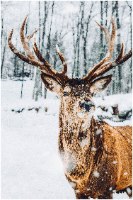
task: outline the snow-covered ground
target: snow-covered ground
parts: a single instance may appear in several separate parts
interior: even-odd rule
[[[1,139],[2,143],[2,171],[1,175],[2,179],[2,199],[49,199],[70,199],[75,198],[73,190],[67,181],[64,175],[62,164],[58,154],[58,117],[59,101],[55,95],[49,94],[49,98],[46,100],[41,100],[36,103],[31,98],[32,91],[33,85],[32,81],[24,82],[24,95],[22,101],[20,98],[20,93],[21,83],[14,81],[3,81],[2,84],[2,127],[1,125],[2,135]],[[111,97],[105,98],[105,102],[109,103],[120,103],[121,109],[124,109],[125,103],[131,108],[131,98],[130,94],[126,95],[122,95]],[[114,194],[114,199],[128,199],[128,197],[125,193],[123,194]],[[34,106],[40,106],[41,108],[38,114],[35,110],[29,111],[27,109]],[[21,108],[26,108],[22,113],[17,113],[10,111],[13,109],[18,109]],[[97,104],[101,104],[102,100],[98,99]],[[48,111],[44,112],[44,107],[48,107]]]

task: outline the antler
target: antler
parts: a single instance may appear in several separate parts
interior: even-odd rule
[[[67,72],[67,64],[63,55],[60,51],[58,47],[59,46],[56,46],[56,50],[60,58],[60,60],[61,60],[64,67],[63,72],[62,70],[62,74],[66,74]]]
[[[91,81],[92,81],[96,78],[102,75],[110,70],[115,67],[123,63],[129,59],[132,55],[132,51],[130,50],[126,55],[122,56],[122,47],[120,53],[118,56],[115,61],[108,63],[104,65],[102,65],[102,67],[93,74],[90,80]]]
[[[115,60],[116,61],[109,62],[112,57],[112,54],[114,50],[115,41],[116,33],[116,26],[113,19],[112,18],[111,24],[112,22],[112,32],[110,37],[108,30],[99,24],[97,23],[103,31],[104,31],[105,35],[108,45],[108,50],[106,55],[99,63],[95,65],[92,69],[83,79],[85,80],[89,80],[91,82],[96,78],[102,75],[114,67],[125,62],[127,60],[132,56],[132,51],[130,50],[124,57],[124,46],[122,42],[121,50],[118,56]]]
[[[34,40],[33,48],[34,52],[34,54],[32,50],[30,50],[29,43],[30,39],[33,38],[33,37],[37,31],[36,29],[31,35],[30,35],[26,37],[24,34],[24,29],[26,24],[27,16],[26,16],[22,24],[20,31],[20,37],[22,45],[26,55],[25,55],[18,51],[12,43],[12,41],[13,29],[10,33],[8,39],[8,44],[12,52],[18,57],[25,62],[27,62],[27,63],[35,66],[41,70],[41,72],[49,75],[54,76],[54,77],[58,82],[63,84],[68,79],[67,75],[65,75],[67,71],[67,67],[65,65],[62,73],[59,73],[52,68],[52,67],[43,57],[37,46],[35,39]],[[61,60],[62,62],[62,59]]]

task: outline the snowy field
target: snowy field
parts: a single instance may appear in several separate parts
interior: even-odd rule
[[[47,100],[39,100],[37,103],[31,100],[33,86],[33,82],[24,82],[24,92],[22,101],[20,98],[20,93],[21,83],[16,81],[3,81],[2,84],[2,135],[1,139],[2,143],[2,174],[1,172],[2,180],[2,199],[71,199],[75,198],[73,190],[65,178],[61,161],[58,152],[58,119],[59,101],[55,95],[49,94]],[[105,104],[120,103],[120,109],[123,110],[126,106],[131,107],[131,94],[126,95],[120,95],[105,99]],[[125,192],[122,194],[114,194],[114,199],[129,199]],[[28,111],[29,108],[34,106],[40,106],[41,108],[38,113],[34,110]],[[13,109],[20,109],[25,108],[24,112],[18,113],[10,111]],[[100,98],[96,103],[103,103]],[[43,112],[46,107],[48,108],[48,112]],[[126,122],[127,124],[131,124],[131,120]]]

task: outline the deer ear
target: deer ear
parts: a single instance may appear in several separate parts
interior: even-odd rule
[[[95,94],[99,92],[100,92],[105,89],[112,79],[112,75],[110,75],[103,77],[99,78],[91,83],[90,90],[91,94]]]
[[[42,73],[41,76],[41,78],[47,89],[48,89],[53,92],[60,93],[62,87],[53,76],[45,74],[46,73]]]

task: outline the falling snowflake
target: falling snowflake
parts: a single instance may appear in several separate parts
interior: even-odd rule
[[[90,191],[90,188],[87,188],[87,191]]]
[[[117,161],[114,161],[111,163],[116,164],[117,164]]]
[[[90,144],[90,140],[87,138],[83,139],[80,143],[80,146],[83,147],[86,145]]]
[[[77,116],[78,114],[78,117],[83,118],[84,118],[85,112],[78,112]]]
[[[97,129],[95,133],[97,135],[102,134],[102,130],[101,129]]]
[[[98,171],[94,171],[93,173],[94,177],[98,178],[100,175]]]
[[[124,175],[127,175],[129,173],[125,172],[124,171]]]
[[[97,150],[94,146],[93,148],[92,146],[91,151],[95,152]]]

